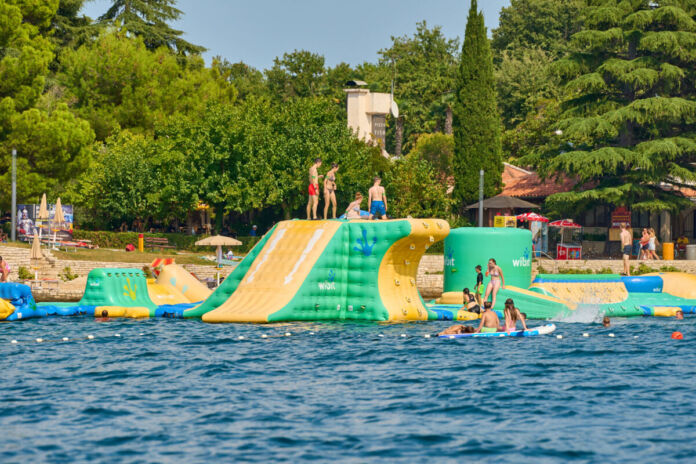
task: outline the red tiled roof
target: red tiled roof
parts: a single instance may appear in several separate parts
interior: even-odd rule
[[[500,194],[510,196],[524,198],[544,198],[552,194],[570,191],[577,182],[563,177],[560,183],[553,179],[548,178],[542,181],[536,172],[526,170],[505,162],[502,177],[504,188]]]

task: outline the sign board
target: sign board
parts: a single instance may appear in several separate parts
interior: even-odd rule
[[[506,227],[517,228],[517,220],[516,216],[495,216],[494,221],[494,227]]]
[[[63,212],[65,221],[60,224],[54,222],[55,212],[55,204],[47,205],[49,212],[49,221],[38,221],[37,218],[39,211],[40,205],[31,204],[25,205],[18,205],[16,229],[18,240],[24,239],[27,235],[32,236],[36,233],[43,237],[51,237],[56,236],[56,240],[61,241],[72,240],[73,226],[73,209],[72,205],[62,205]]]
[[[386,141],[386,115],[372,115],[372,134],[374,139],[376,140],[380,147],[384,148]]]
[[[620,227],[622,224],[626,224],[631,225],[631,212],[624,207],[618,207],[612,212],[611,217],[611,227],[616,228]]]

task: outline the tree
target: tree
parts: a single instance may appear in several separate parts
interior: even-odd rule
[[[322,95],[323,83],[325,72],[324,64],[325,60],[323,56],[304,50],[296,50],[291,53],[284,53],[282,58],[275,57],[273,67],[266,72],[269,89],[272,95],[285,100],[297,97],[309,97]]]
[[[454,131],[455,151],[453,159],[453,171],[455,178],[454,198],[460,202],[469,203],[478,198],[478,172],[481,168],[486,172],[484,190],[484,194],[489,197],[495,195],[500,189],[502,170],[500,124],[496,101],[495,85],[490,45],[486,33],[483,15],[478,9],[476,0],[472,0],[470,12],[468,17],[457,85],[456,102],[454,109]]]
[[[77,47],[94,38],[98,33],[97,26],[92,23],[92,20],[84,15],[79,14],[86,0],[60,0],[57,11],[52,21],[51,28],[53,32],[52,38],[59,47]]]
[[[554,59],[563,56],[567,50],[567,45],[572,35],[580,30],[582,18],[581,10],[586,0],[511,0],[510,6],[502,8],[499,18],[499,26],[492,32],[492,47],[494,51],[496,61],[500,61],[505,51],[511,52],[514,56],[518,50],[539,49]]]
[[[452,202],[447,192],[447,185],[443,182],[439,174],[428,161],[411,153],[401,159],[397,160],[385,179],[389,204],[389,216],[396,217],[438,217],[445,218],[449,217]]]
[[[99,22],[115,24],[121,29],[136,36],[142,37],[144,43],[150,51],[164,46],[180,55],[197,54],[206,51],[204,47],[194,45],[181,38],[183,32],[169,27],[168,22],[178,20],[183,12],[175,7],[176,0],[114,0],[112,5],[106,13],[99,18]]]
[[[575,34],[571,43],[574,52],[555,67],[565,83],[565,95],[562,114],[556,126],[562,133],[562,145],[552,150],[541,150],[525,158],[547,177],[560,171],[581,181],[576,191],[550,196],[547,201],[552,207],[580,209],[597,203],[628,206],[634,209],[656,211],[679,208],[690,204],[677,190],[664,187],[663,181],[675,187],[691,187],[696,180],[694,165],[696,158],[696,91],[694,87],[696,79],[696,4],[691,0],[657,2],[592,0],[584,11],[585,29]]]
[[[437,133],[432,134],[424,134],[419,137],[414,147],[408,155],[425,160],[431,165],[437,175],[438,183],[446,186],[451,180],[451,174],[454,150],[454,140],[452,135]]]

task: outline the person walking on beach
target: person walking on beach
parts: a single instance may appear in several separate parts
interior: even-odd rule
[[[316,158],[313,165],[309,168],[309,179],[307,213],[307,219],[317,219],[317,210],[319,198],[319,178],[324,176],[318,175],[318,168],[322,165],[322,161],[320,158]]]
[[[381,178],[376,176],[373,180],[373,186],[369,189],[368,204],[369,213],[370,211],[369,219],[372,219],[376,216],[382,219],[387,219],[386,210],[387,212],[387,199],[384,187],[381,186]]]
[[[649,259],[648,254],[648,245],[650,237],[647,228],[643,228],[641,238],[639,242],[640,248],[640,255],[639,255],[641,260]]]
[[[484,302],[488,301],[489,296],[492,296],[492,308],[496,307],[495,306],[497,294],[500,288],[504,288],[505,286],[504,278],[502,270],[497,264],[495,259],[491,258],[488,262],[488,268],[485,274],[486,276],[490,276],[491,278],[487,286],[484,298]]]
[[[625,276],[630,276],[630,270],[629,261],[632,249],[632,235],[628,228],[628,224],[622,222],[621,227],[620,238],[622,247],[624,272]]]
[[[333,163],[331,168],[324,178],[324,199],[325,203],[324,210],[324,219],[327,219],[329,206],[331,203],[332,209],[332,215],[333,219],[336,219],[336,211],[337,207],[335,191],[336,193],[336,174],[339,168],[338,163]]]

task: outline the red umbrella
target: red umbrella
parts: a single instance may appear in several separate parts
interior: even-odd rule
[[[542,222],[546,223],[549,222],[549,219],[534,212],[529,212],[527,213],[521,214],[517,216],[517,219],[521,221],[538,222]]]
[[[570,219],[564,219],[560,220],[554,221],[549,224],[551,227],[570,228],[582,228],[582,226],[576,223]]]

